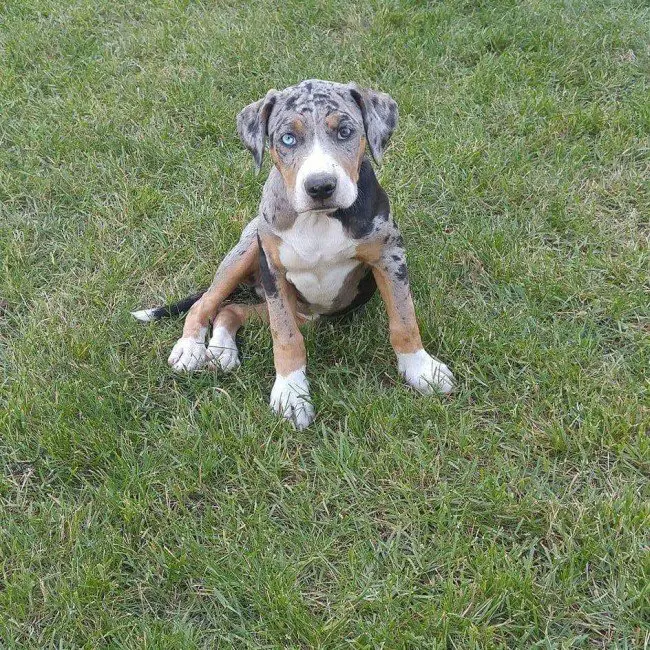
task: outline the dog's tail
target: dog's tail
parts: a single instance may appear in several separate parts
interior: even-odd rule
[[[175,303],[148,309],[144,309],[131,312],[132,316],[142,322],[156,321],[166,317],[170,317],[182,315],[186,312],[200,299],[207,289],[202,290],[183,299]]]
[[[180,316],[188,311],[203,295],[207,290],[207,288],[200,290],[200,291],[172,304],[134,311],[130,312],[136,319],[142,322],[156,321],[168,317]],[[246,282],[237,286],[229,296],[224,300],[224,304],[234,302],[249,304],[256,304],[265,298],[260,286],[254,283]]]

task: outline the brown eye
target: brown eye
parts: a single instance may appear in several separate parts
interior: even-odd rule
[[[351,128],[346,126],[343,126],[339,128],[338,133],[338,139],[342,140],[346,140],[350,138],[353,132]]]

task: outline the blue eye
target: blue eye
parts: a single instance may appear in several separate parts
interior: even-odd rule
[[[338,131],[338,138],[342,140],[346,140],[347,139],[351,136],[353,132],[351,128],[346,126],[342,126]]]
[[[297,141],[295,136],[291,133],[287,133],[282,136],[281,140],[284,145],[288,147],[291,147],[295,145]]]

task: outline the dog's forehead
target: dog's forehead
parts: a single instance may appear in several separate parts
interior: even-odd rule
[[[343,111],[352,116],[361,115],[360,109],[353,97],[349,86],[340,83],[311,79],[287,88],[278,93],[269,124],[269,130],[273,131],[273,127],[283,122],[286,117],[297,114],[304,115],[311,115],[313,119],[322,119],[332,112]]]

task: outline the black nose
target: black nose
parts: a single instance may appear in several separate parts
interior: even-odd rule
[[[325,199],[331,197],[336,188],[337,181],[335,175],[324,173],[310,175],[304,182],[304,187],[307,194],[314,199]]]

